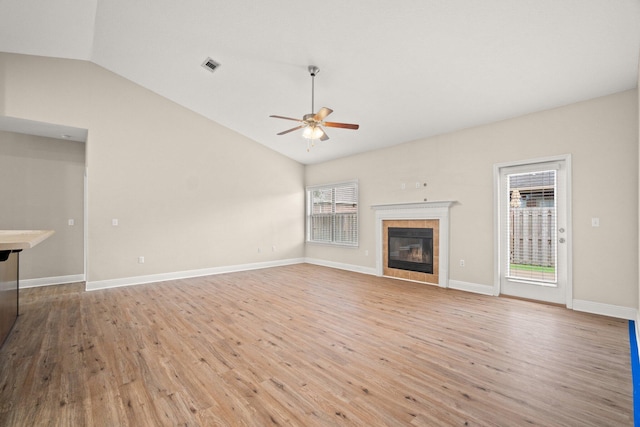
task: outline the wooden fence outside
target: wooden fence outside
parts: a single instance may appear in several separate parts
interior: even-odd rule
[[[511,264],[520,264],[547,267],[555,267],[556,259],[555,235],[556,223],[556,215],[555,208],[543,207],[510,208],[510,234]]]

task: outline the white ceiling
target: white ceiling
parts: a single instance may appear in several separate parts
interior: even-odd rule
[[[640,0],[348,0],[325,0],[319,4],[292,0],[257,1],[253,0],[156,0],[152,2],[137,0],[0,0],[0,51],[88,60],[114,72],[306,165],[495,121],[630,89],[636,87],[640,46]],[[295,126],[295,122],[268,118],[270,114],[299,117],[311,111],[311,81],[306,67],[312,64],[321,67],[316,82],[315,110],[325,105],[335,111],[327,120],[360,124],[360,130],[326,129],[331,139],[306,152],[306,142],[298,132],[276,137],[276,133]],[[207,56],[222,64],[213,74],[200,66]]]

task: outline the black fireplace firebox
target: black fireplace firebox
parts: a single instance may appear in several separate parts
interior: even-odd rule
[[[387,264],[389,268],[399,269],[433,274],[433,228],[402,228],[388,227],[388,255]]]

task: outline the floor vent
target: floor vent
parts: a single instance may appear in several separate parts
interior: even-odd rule
[[[216,70],[220,65],[220,64],[216,62],[212,59],[211,58],[207,58],[202,64],[202,67],[212,72]]]

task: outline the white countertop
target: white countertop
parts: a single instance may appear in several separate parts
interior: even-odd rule
[[[54,234],[54,230],[0,230],[0,250],[20,250],[32,248],[49,237]]]

